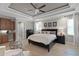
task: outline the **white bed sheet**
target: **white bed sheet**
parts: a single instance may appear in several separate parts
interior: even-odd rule
[[[54,34],[34,34],[28,37],[28,39],[29,39],[36,42],[42,43],[46,45],[50,43],[52,41],[56,39],[56,35]]]

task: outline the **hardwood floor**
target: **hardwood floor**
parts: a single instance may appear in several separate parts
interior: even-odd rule
[[[32,56],[79,56],[79,48],[73,47],[75,46],[65,44],[65,45],[57,43],[51,48],[50,52],[49,52],[45,49],[41,47],[31,44],[29,45],[27,40],[26,39],[23,43],[23,50],[28,51],[30,51]],[[1,45],[5,45],[7,48],[8,50],[9,48],[9,43],[6,43]]]

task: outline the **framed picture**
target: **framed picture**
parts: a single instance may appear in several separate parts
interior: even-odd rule
[[[57,22],[53,22],[53,27],[56,27],[57,26]]]
[[[52,27],[52,23],[50,22],[48,22],[48,27]]]
[[[47,27],[47,23],[44,23],[44,27]]]

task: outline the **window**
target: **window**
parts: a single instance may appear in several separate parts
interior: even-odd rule
[[[74,20],[73,19],[69,19],[67,22],[67,31],[68,35],[74,35]]]

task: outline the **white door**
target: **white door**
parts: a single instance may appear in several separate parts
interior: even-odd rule
[[[24,23],[22,22],[20,22],[18,27],[20,28],[18,28],[19,32],[19,40],[23,40],[24,38]]]

